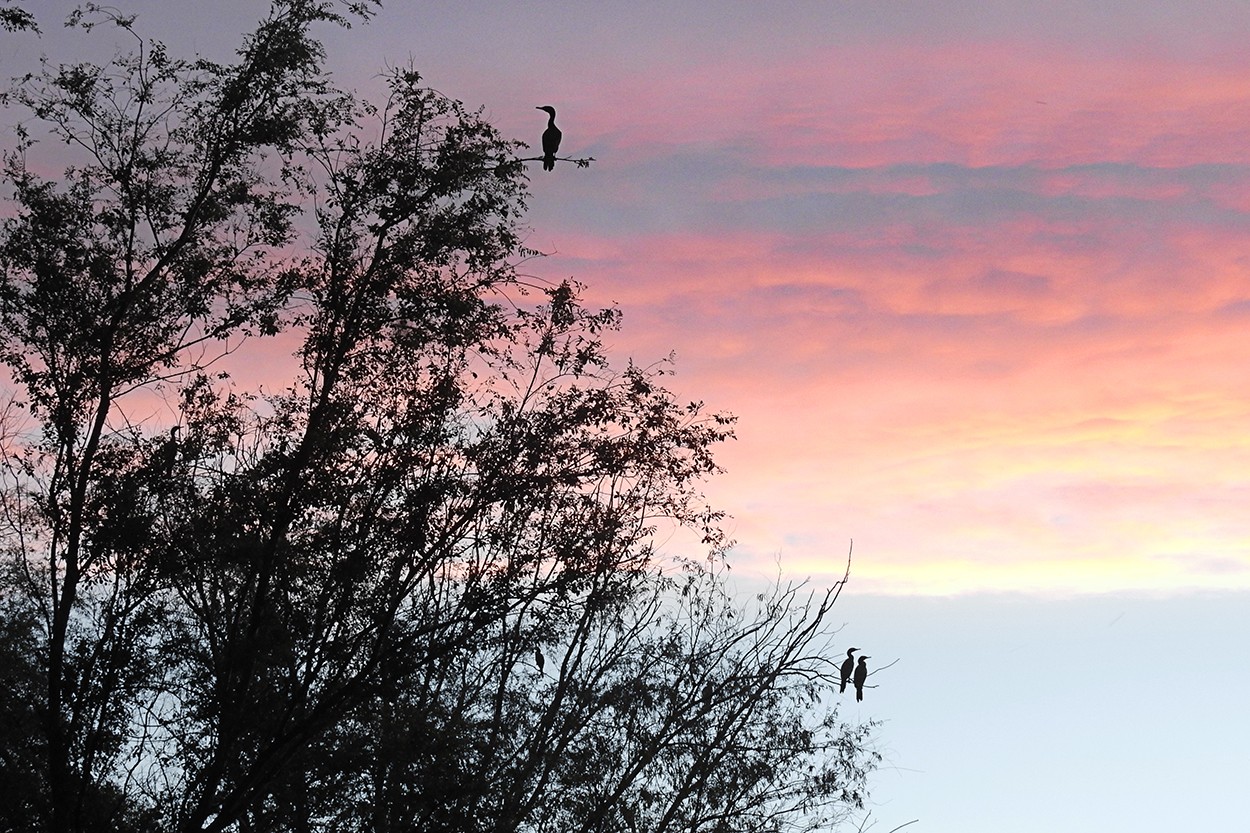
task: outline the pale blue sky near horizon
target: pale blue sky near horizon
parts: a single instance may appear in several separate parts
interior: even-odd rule
[[[1175,597],[1105,594],[1059,599],[1012,594],[942,597],[858,596],[851,585],[838,604],[847,643],[865,647],[876,663],[899,662],[872,678],[878,685],[859,707],[848,699],[843,716],[881,719],[880,742],[885,761],[873,780],[871,811],[879,833],[916,818],[907,829],[940,833],[1050,833],[1054,831],[1158,831],[1239,829],[1250,770],[1250,715],[1247,711],[1250,658],[1250,594],[1208,593]]]
[[[352,86],[375,87],[382,69],[412,61],[434,87],[484,111],[507,132],[536,144],[543,118],[534,105],[556,105],[569,154],[597,157],[591,169],[531,173],[531,244],[556,254],[530,271],[585,281],[594,300],[619,301],[626,316],[617,354],[648,360],[678,349],[676,389],[742,416],[741,439],[725,453],[727,472],[711,493],[733,518],[735,573],[748,582],[778,561],[791,577],[836,578],[854,537],[854,570],[836,609],[840,645],[856,644],[883,666],[863,704],[843,700],[844,718],[881,720],[870,810],[875,833],[912,821],[907,833],[1088,833],[1242,829],[1250,769],[1250,483],[1246,397],[1250,328],[1235,312],[1250,296],[1250,121],[1249,4],[1235,0],[1078,2],[693,2],[589,4],[511,0],[387,4],[372,23],[324,33],[335,76]],[[234,0],[211,4],[141,1],[116,5],[139,13],[139,30],[172,46],[224,58],[266,3]],[[68,62],[83,40],[56,27],[75,2],[27,2],[46,31],[41,38],[0,34],[0,76],[28,71],[40,53]]]

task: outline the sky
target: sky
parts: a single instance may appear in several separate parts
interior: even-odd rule
[[[977,0],[562,2],[393,2],[369,25],[324,33],[336,79],[365,91],[378,89],[380,70],[412,62],[439,91],[478,107],[505,133],[536,145],[546,119],[534,106],[555,105],[567,155],[595,157],[591,168],[532,169],[528,245],[551,254],[533,272],[585,282],[591,303],[618,303],[626,317],[613,352],[646,364],[676,352],[675,391],[739,416],[738,439],[719,455],[726,472],[707,491],[732,517],[734,570],[748,582],[781,573],[821,585],[840,575],[853,538],[852,578],[839,604],[846,639],[886,665],[864,704],[843,706],[849,720],[877,719],[887,764],[874,780],[871,828],[881,833],[916,818],[908,833],[1236,829],[1250,763],[1250,184],[1250,6],[1246,0]],[[140,13],[140,29],[180,50],[223,57],[265,6],[246,0],[181,5],[146,0],[119,5]],[[54,26],[72,3],[38,2],[43,38],[5,38],[0,74],[23,72],[35,56],[78,42]]]

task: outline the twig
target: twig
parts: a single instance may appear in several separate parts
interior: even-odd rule
[[[849,575],[853,550],[853,539],[850,539],[848,550],[846,567],[843,577],[834,584],[835,589],[830,604],[835,603],[840,595],[841,591],[849,579]]]
[[[874,820],[870,826],[868,823],[871,816],[871,811],[860,823],[857,829],[857,833],[865,833],[877,824]],[[920,819],[914,819],[897,826],[886,833],[894,833],[911,824],[917,823]]]
[[[868,676],[871,676],[876,673],[883,670],[887,669],[898,663],[901,660],[896,658],[896,659],[886,665],[880,666],[874,669],[869,672]]]
[[[897,833],[895,832],[902,829],[902,828],[914,823],[918,823],[919,819],[914,819],[898,826],[887,832],[888,833]]]

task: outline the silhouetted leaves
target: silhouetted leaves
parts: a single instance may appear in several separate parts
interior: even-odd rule
[[[19,6],[10,6],[11,0],[4,0],[6,5],[0,8],[0,28],[12,32],[26,30],[35,32],[39,31],[36,20],[30,12]]]

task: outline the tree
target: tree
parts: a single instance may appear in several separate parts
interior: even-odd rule
[[[41,178],[25,161],[39,146],[28,131],[4,160],[15,209],[0,235],[0,331],[17,398],[6,421],[5,564],[0,663],[14,695],[2,700],[0,777],[29,800],[6,811],[8,827],[55,830],[777,830],[808,829],[860,804],[872,756],[867,727],[842,725],[828,706],[836,672],[826,651],[834,592],[812,596],[781,586],[746,609],[726,593],[720,567],[727,544],[699,489],[733,420],[678,401],[662,386],[666,366],[612,368],[601,341],[619,314],[583,308],[577,285],[524,277],[525,161],[480,113],[425,87],[412,69],[392,73],[387,102],[376,107],[328,86],[311,26],[368,15],[365,4],[280,0],[228,65],[173,59],[154,41],[106,66],[65,65],[28,77],[10,96],[79,154],[59,183]],[[242,344],[288,344],[299,342],[281,390],[242,390],[227,374]],[[698,532],[707,557],[682,560],[657,552],[657,531],[672,523]],[[150,417],[163,402],[174,425]]]

